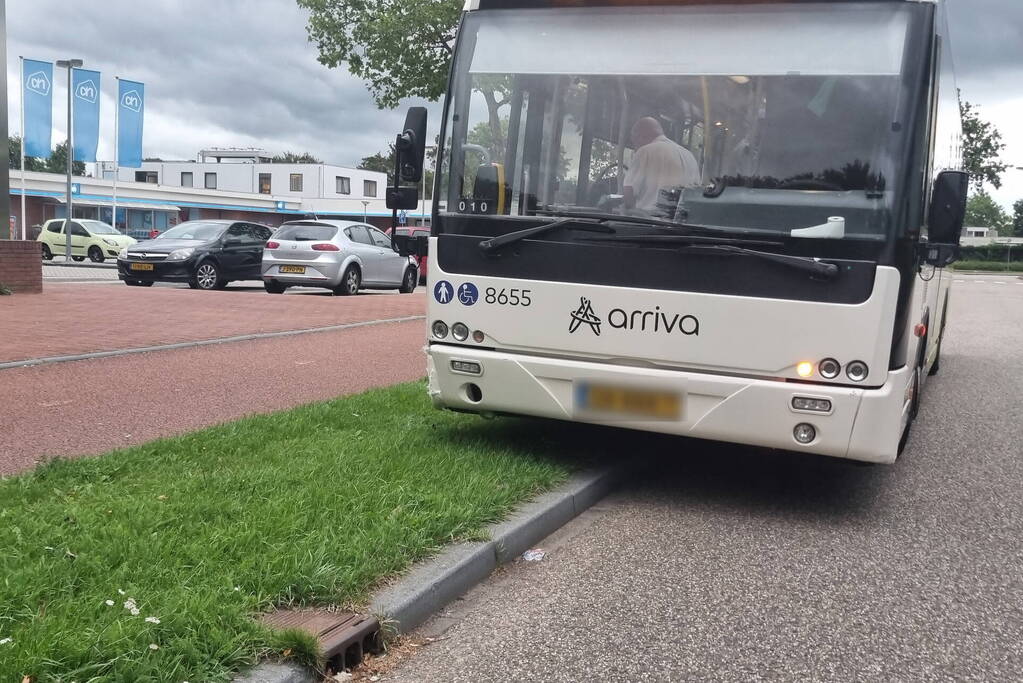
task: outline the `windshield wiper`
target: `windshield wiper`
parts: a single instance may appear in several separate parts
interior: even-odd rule
[[[742,240],[691,235],[616,235],[614,236],[589,238],[588,241],[645,243],[665,245],[680,244],[695,252],[710,251],[724,252],[751,256],[783,265],[807,273],[816,279],[833,280],[839,273],[839,266],[810,257],[804,257],[753,250],[738,244],[765,246],[784,246],[781,242]]]
[[[485,253],[491,253],[503,247],[528,238],[542,234],[567,225],[576,225],[573,229],[593,232],[612,233],[616,232],[613,228],[603,225],[601,220],[590,220],[572,216],[549,222],[541,225],[512,232],[479,242],[479,249]]]
[[[536,210],[536,213],[556,217],[591,219],[603,222],[614,222],[652,226],[672,229],[672,234],[678,234],[682,231],[689,232],[698,232],[712,235],[727,232],[738,234],[746,234],[746,230],[725,227],[678,222],[652,217],[581,211],[576,212],[545,208]]]

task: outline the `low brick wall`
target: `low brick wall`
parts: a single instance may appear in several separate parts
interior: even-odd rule
[[[40,243],[36,241],[0,240],[0,282],[16,293],[42,293],[42,264]]]

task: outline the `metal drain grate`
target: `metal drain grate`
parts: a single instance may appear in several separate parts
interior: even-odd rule
[[[339,668],[351,669],[359,665],[367,652],[377,653],[381,651],[380,625],[377,619],[371,616],[342,612],[330,612],[323,610],[282,610],[261,615],[260,620],[270,628],[279,630],[290,629],[299,629],[311,634],[319,641],[325,658],[330,662],[336,663]]]

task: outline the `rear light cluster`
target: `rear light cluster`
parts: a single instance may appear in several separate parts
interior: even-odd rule
[[[466,341],[470,336],[470,331],[468,326],[458,321],[449,327],[445,322],[438,320],[431,324],[431,332],[436,339],[445,339],[449,335],[457,341]],[[486,336],[481,330],[476,330],[471,332],[472,339],[477,343],[483,343]]]
[[[317,243],[310,246],[314,251],[337,252],[341,250],[337,245],[330,243]]]
[[[270,249],[270,250],[279,248],[280,246],[279,242],[273,241],[272,240],[265,243],[265,249]]]
[[[838,361],[832,358],[827,358],[816,364],[816,371],[823,378],[829,380],[837,379],[841,375],[842,367]],[[846,375],[851,381],[859,383],[865,381],[869,374],[869,367],[862,361],[851,361],[845,368]],[[814,364],[807,361],[798,363],[796,369],[798,375],[803,378],[809,378],[814,372]]]

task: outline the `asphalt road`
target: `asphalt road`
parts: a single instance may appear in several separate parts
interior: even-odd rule
[[[894,467],[863,468],[826,460],[744,448],[638,435],[631,441],[609,439],[612,457],[627,457],[636,464],[635,480],[541,544],[548,553],[541,562],[517,562],[491,578],[426,626],[418,636],[434,638],[381,678],[402,681],[938,680],[1023,680],[1023,346],[1023,280],[964,275],[957,278],[940,374],[925,386],[924,404],[903,459]]]

